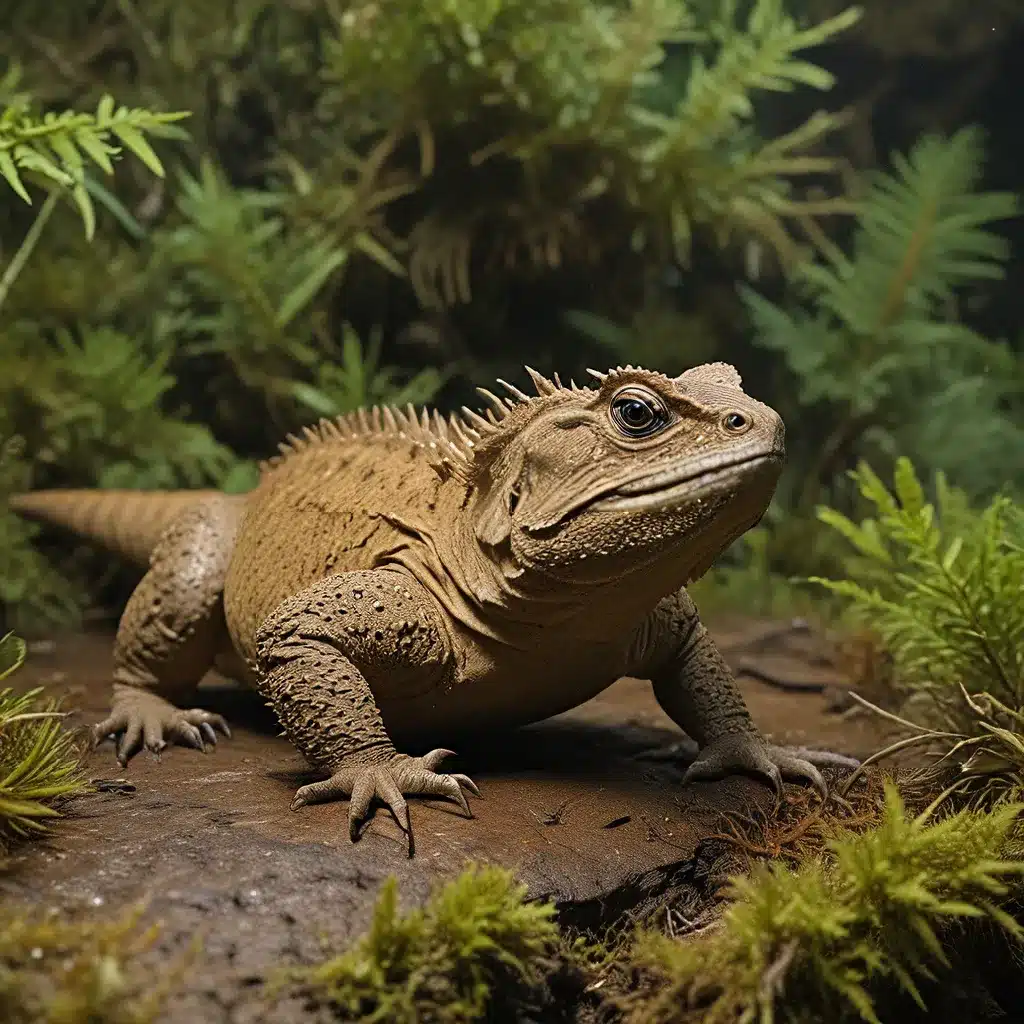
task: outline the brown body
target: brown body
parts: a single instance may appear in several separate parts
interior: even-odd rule
[[[17,497],[14,508],[91,537],[150,566],[121,619],[116,649],[114,710],[98,732],[120,734],[119,758],[126,762],[143,744],[158,750],[169,740],[201,747],[227,725],[206,711],[175,708],[211,666],[248,681],[268,699],[293,743],[331,778],[300,790],[295,804],[351,794],[353,831],[376,794],[408,825],[403,793],[446,794],[464,805],[469,779],[435,772],[445,750],[410,758],[398,749],[454,740],[470,731],[522,725],[571,709],[626,674],[650,677],[661,705],[704,748],[690,775],[713,775],[736,769],[821,779],[810,761],[765,743],[751,721],[731,677],[684,590],[732,540],[759,520],[771,498],[783,457],[783,427],[776,413],[744,394],[734,370],[714,363],[673,379],[630,367],[598,375],[599,388],[564,388],[533,373],[538,395],[531,399],[511,386],[512,400],[491,397],[489,418],[375,410],[309,429],[265,466],[259,486],[248,495],[45,492]]]

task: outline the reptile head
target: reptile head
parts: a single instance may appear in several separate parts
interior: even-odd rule
[[[473,526],[477,540],[510,576],[532,571],[573,583],[601,583],[665,565],[681,585],[701,575],[731,542],[759,521],[770,503],[784,460],[784,426],[777,412],[743,392],[739,375],[730,365],[716,363],[698,366],[675,378],[631,366],[597,374],[597,387],[564,387],[530,371],[540,394],[531,398],[509,385],[513,401],[485,393],[497,412],[486,421],[472,414],[465,425],[472,430]]]

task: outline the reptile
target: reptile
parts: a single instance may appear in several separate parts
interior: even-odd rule
[[[205,750],[231,731],[223,717],[190,704],[200,679],[212,668],[253,686],[274,711],[287,738],[324,777],[298,789],[291,806],[349,798],[349,838],[356,841],[376,799],[388,807],[413,846],[407,796],[447,797],[472,818],[466,794],[480,795],[469,776],[439,771],[457,739],[489,728],[522,726],[572,709],[625,675],[648,679],[663,710],[699,747],[682,783],[743,772],[765,779],[780,793],[783,778],[827,789],[819,767],[857,765],[841,754],[773,746],[756,728],[731,673],[686,590],[734,540],[761,520],[773,496],[785,456],[785,426],[776,411],[745,393],[738,371],[726,363],[707,363],[674,377],[630,365],[592,374],[593,385],[564,384],[527,368],[535,394],[500,380],[503,396],[481,388],[487,413],[373,407],[310,426],[279,444],[279,453],[261,464],[258,484],[242,495],[211,491],[45,490],[15,495],[10,506],[21,515],[66,528],[146,568],[120,619],[115,641],[111,711],[92,733],[97,743],[112,738],[122,767],[144,748],[157,754],[170,744]]]

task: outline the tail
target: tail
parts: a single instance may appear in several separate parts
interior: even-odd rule
[[[221,494],[217,491],[190,490],[174,491],[97,490],[70,490],[46,490],[15,495],[9,499],[9,508],[24,517],[68,530],[142,567],[148,566],[151,554],[165,529],[178,514],[198,501]]]

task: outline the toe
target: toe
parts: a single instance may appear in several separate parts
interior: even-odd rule
[[[231,737],[230,729],[226,721],[221,715],[208,712],[202,709],[192,709],[181,713],[184,720],[201,729],[203,734],[211,745],[215,744],[217,739],[215,730],[221,732],[227,739]]]
[[[232,734],[229,726],[224,717],[218,714],[206,713],[206,719],[214,728],[222,733],[226,738],[230,739]]]
[[[183,719],[178,719],[173,726],[173,736],[180,745],[187,746],[205,752],[205,747],[202,736],[198,728]]]
[[[759,738],[745,735],[724,737],[711,743],[688,768],[683,777],[683,784],[697,780],[716,780],[735,772],[744,772],[763,777],[771,786],[777,797],[781,797],[783,788],[782,774],[771,749]]]
[[[393,775],[389,772],[381,772],[376,778],[376,794],[390,809],[400,827],[407,833],[411,832],[408,804]]]
[[[468,791],[476,797],[480,797],[480,791],[476,784],[470,778],[463,774],[453,774],[448,777],[454,779],[460,787]]]
[[[827,796],[827,784],[819,771],[810,761],[788,754],[776,754],[776,761],[786,779],[809,781],[824,800]]]
[[[143,732],[143,725],[140,719],[132,719],[128,724],[117,749],[117,760],[124,768],[128,763],[142,748]]]
[[[335,799],[341,795],[333,777],[331,778],[315,782],[299,788],[295,794],[291,805],[293,810],[306,805],[324,802]]]
[[[861,762],[856,758],[833,751],[819,750],[814,750],[803,748],[793,748],[787,752],[819,768],[826,767],[833,767],[845,770],[852,771],[859,767]]]
[[[128,722],[126,713],[115,710],[106,718],[92,728],[93,746],[97,746],[118,733],[122,732],[127,726]]]
[[[155,754],[159,754],[166,748],[167,744],[163,737],[163,727],[161,722],[156,718],[151,716],[144,719],[143,724],[143,733],[144,745],[146,749]]]
[[[439,794],[448,798],[455,802],[467,817],[473,817],[471,809],[459,783],[453,776],[437,776],[439,783]]]
[[[350,839],[353,843],[358,840],[363,822],[367,819],[371,803],[376,791],[376,785],[373,774],[366,772],[355,781],[350,801],[349,816],[349,825]]]

